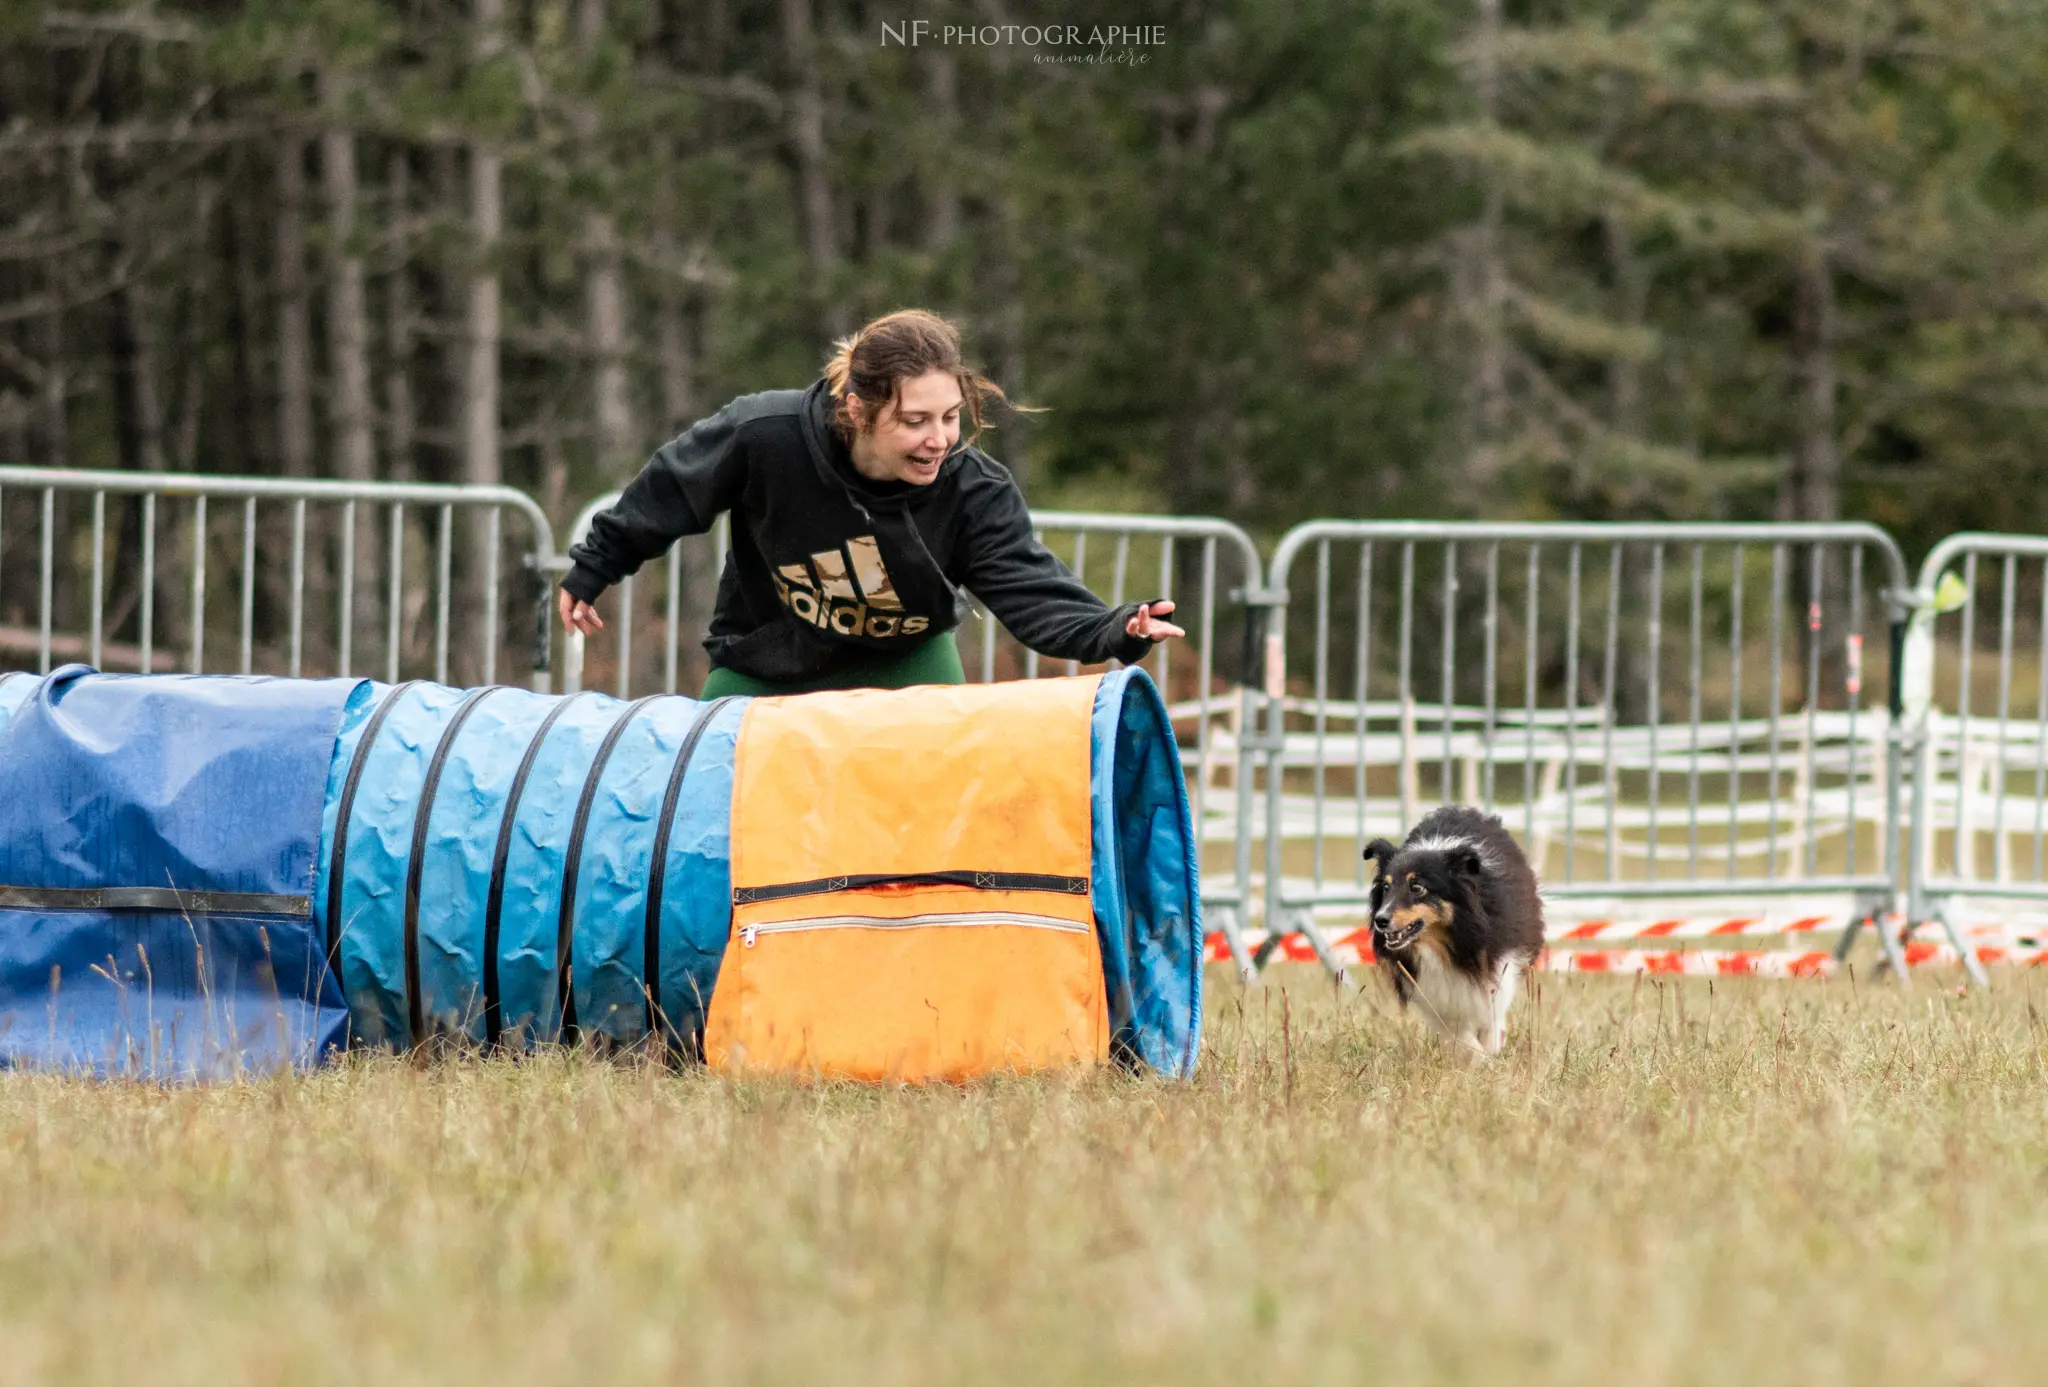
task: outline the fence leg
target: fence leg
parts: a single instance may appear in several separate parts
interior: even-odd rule
[[[1838,937],[1832,952],[1832,956],[1837,965],[1845,962],[1862,927],[1868,922],[1860,905],[1852,913],[1851,917]],[[1879,931],[1882,937],[1883,930],[1880,924]]]
[[[1251,841],[1254,819],[1253,781],[1256,771],[1258,714],[1251,686],[1241,687],[1235,730],[1237,752],[1234,791],[1236,805],[1233,862],[1237,901],[1231,909],[1231,926],[1225,934],[1237,967],[1241,986],[1256,982],[1258,967],[1246,949],[1242,936],[1252,900],[1251,863]]]
[[[1337,954],[1329,945],[1329,940],[1311,913],[1306,910],[1297,910],[1288,916],[1288,932],[1297,932],[1309,941],[1309,949],[1315,949],[1315,955],[1341,988],[1351,981],[1350,972],[1337,961]]]
[[[1866,924],[1874,929],[1882,949],[1886,967],[1904,982],[1906,978],[1905,963],[1896,934],[1889,927],[1891,902],[1873,899],[1858,902],[1849,921],[1838,938],[1833,951],[1833,958],[1837,964],[1844,964],[1861,930]]]
[[[1900,941],[1900,935],[1889,927],[1889,920],[1881,915],[1876,918],[1876,927],[1887,965],[1900,980],[1902,985],[1909,981],[1906,963]],[[1906,923],[1905,917],[1901,917],[1901,924]]]
[[[1256,981],[1257,969],[1243,939],[1242,907],[1233,904],[1218,908],[1213,917],[1221,930],[1235,966],[1240,986],[1248,986]]]
[[[1288,934],[1299,932],[1307,939],[1318,959],[1340,986],[1349,984],[1348,971],[1336,957],[1329,941],[1315,921],[1311,912],[1304,910],[1293,910],[1286,913],[1277,929],[1269,929],[1268,938],[1262,942],[1255,961],[1262,967]]]
[[[1256,742],[1243,738],[1247,751],[1264,753],[1266,760],[1264,784],[1266,819],[1263,921],[1268,935],[1251,959],[1255,968],[1263,969],[1288,932],[1292,915],[1284,903],[1284,842],[1285,656],[1284,650],[1285,594],[1247,588],[1244,597],[1247,613],[1244,683],[1247,688],[1257,687],[1262,694],[1263,730]],[[1241,775],[1250,764],[1241,765]]]
[[[1927,862],[1922,826],[1929,807],[1929,786],[1932,767],[1927,726],[1932,697],[1932,616],[1918,616],[1919,598],[1912,590],[1893,588],[1886,592],[1891,673],[1887,698],[1886,816],[1883,861],[1887,879],[1898,881],[1900,850],[1904,849],[1906,889],[1898,932],[1884,919],[1878,926],[1886,962],[1903,988],[1911,985],[1900,936],[1921,922]],[[1910,791],[1905,782],[1910,767]]]
[[[1934,912],[1953,948],[1957,951],[1967,976],[1977,987],[1989,987],[1989,978],[1981,962],[1963,940],[1951,916],[1948,903],[1944,901]]]
[[[546,694],[552,691],[553,622],[555,617],[554,574],[566,570],[566,562],[544,553],[527,556],[526,568],[535,586],[535,656],[529,687],[534,692]],[[579,685],[571,685],[567,691],[574,692]],[[575,653],[580,657],[580,645]]]

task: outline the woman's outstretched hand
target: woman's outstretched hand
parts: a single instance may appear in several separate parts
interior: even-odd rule
[[[565,628],[587,635],[593,634],[605,626],[594,606],[578,599],[565,589],[559,589],[558,594],[558,609]]]
[[[1185,636],[1185,630],[1161,619],[1172,612],[1176,606],[1170,599],[1156,602],[1141,604],[1136,614],[1127,622],[1126,630],[1129,635],[1144,637],[1156,643],[1174,637]]]

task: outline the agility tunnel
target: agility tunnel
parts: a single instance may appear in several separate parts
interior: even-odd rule
[[[1202,943],[1196,853],[1178,747],[1156,686],[1137,668],[1082,678],[700,702],[344,680],[108,675],[74,664],[47,676],[0,676],[0,1064],[184,1080],[319,1063],[351,1046],[655,1045],[729,1069],[912,1081],[1114,1060],[1180,1078],[1192,1073],[1199,1044]]]

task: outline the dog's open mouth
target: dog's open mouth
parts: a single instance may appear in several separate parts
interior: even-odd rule
[[[1423,932],[1423,925],[1418,922],[1409,925],[1394,927],[1378,932],[1378,946],[1382,951],[1397,952],[1408,947]]]

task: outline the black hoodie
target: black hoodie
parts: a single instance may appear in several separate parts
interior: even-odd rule
[[[707,532],[721,511],[734,513],[730,547],[705,645],[713,664],[768,681],[796,681],[828,676],[863,654],[901,653],[962,621],[969,590],[1023,643],[1047,656],[1091,663],[1140,660],[1152,643],[1124,631],[1138,604],[1108,608],[1036,539],[1025,501],[1006,468],[970,444],[957,445],[928,485],[863,478],[829,419],[833,400],[822,378],[806,390],[777,390],[742,396],[660,448],[611,509],[594,517],[587,537],[568,551],[574,565],[561,587],[588,603],[683,536]]]

